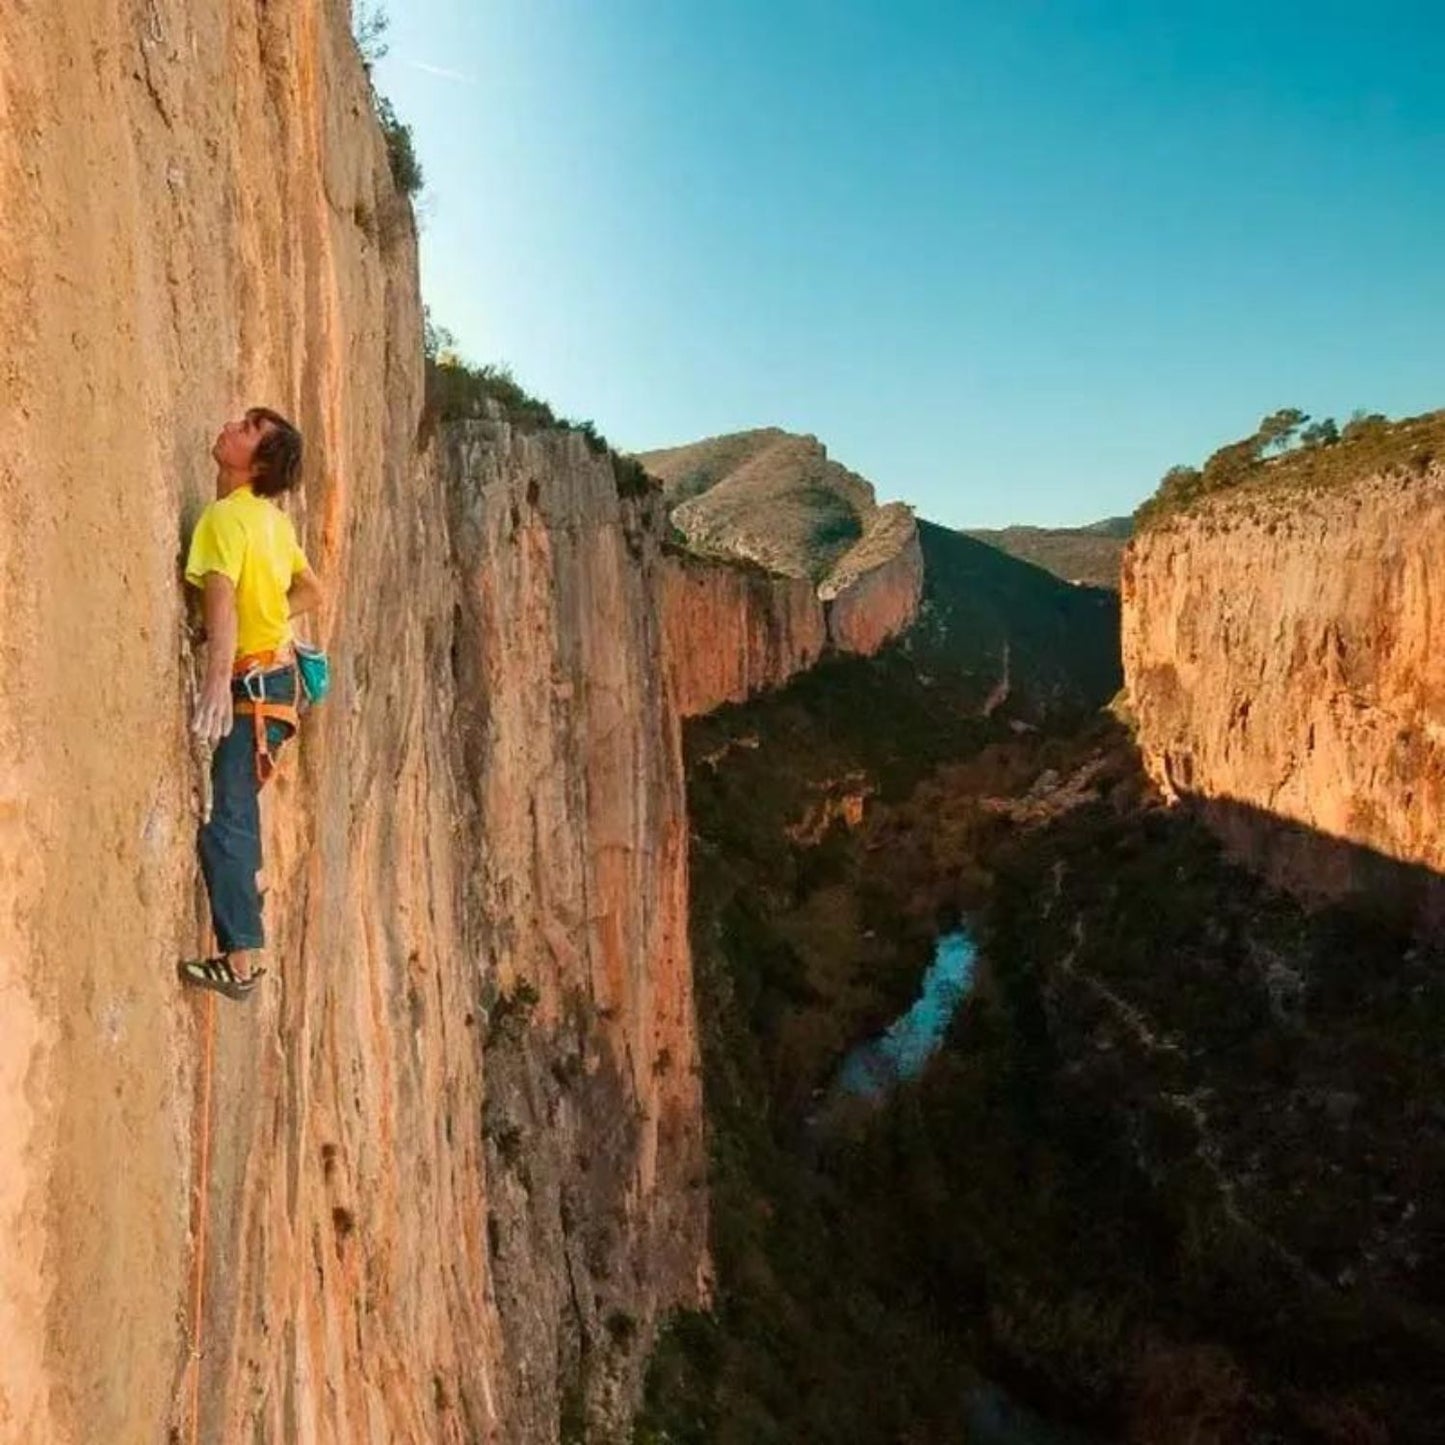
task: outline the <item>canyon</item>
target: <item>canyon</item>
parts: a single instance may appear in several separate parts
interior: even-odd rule
[[[79,0],[18,10],[0,38],[0,787],[0,1148],[0,1439],[22,1442],[615,1442],[629,1437],[653,1360],[718,1330],[719,1268],[759,1306],[713,1359],[758,1327],[756,1420],[799,1403],[774,1344],[822,1302],[821,1406],[876,1393],[880,1357],[920,1398],[984,1348],[1038,1395],[1103,1419],[1184,1420],[1190,1380],[1237,1425],[1320,1416],[1321,1439],[1366,1439],[1436,1359],[1431,1237],[1445,1146],[1434,1112],[1435,954],[1328,911],[1307,915],[1216,859],[1197,815],[1252,867],[1320,902],[1397,903],[1414,925],[1441,918],[1442,668],[1433,646],[1445,473],[1433,455],[1317,489],[1248,488],[1151,521],[1112,565],[1126,527],[1068,533],[1061,579],[877,497],[816,438],[767,428],[644,454],[641,482],[580,427],[533,425],[495,401],[439,418],[424,352],[416,231],[341,4]],[[311,633],[332,655],[333,695],[306,719],[263,803],[271,974],[245,1008],[179,989],[174,963],[205,946],[207,914],[193,847],[208,775],[188,732],[202,655],[179,561],[214,481],[209,444],[221,420],[254,402],[291,414],[307,438],[305,485],[286,503],[329,598]],[[802,1176],[791,1131],[841,1056],[909,998],[934,938],[977,912],[980,987],[917,1093]],[[1303,1321],[1332,1328],[1298,1400],[1272,1394]],[[1359,1390],[1331,1374],[1364,1335],[1387,1342]],[[877,1338],[902,1278],[926,1328]],[[1352,1215],[1306,1188],[1323,1159]],[[846,1251],[870,1289],[853,1336]]]
[[[8,336],[0,401],[0,653],[10,682],[0,699],[0,980],[8,1023],[0,1111],[7,1164],[0,1190],[0,1433],[19,1441],[281,1440],[550,1441],[569,1418],[615,1434],[628,1417],[659,1316],[709,1293],[705,1167],[690,962],[680,719],[783,679],[858,635],[871,647],[909,620],[910,579],[881,624],[856,606],[842,637],[829,636],[822,599],[780,580],[668,555],[661,494],[622,495],[611,462],[565,431],[526,436],[496,414],[427,432],[415,223],[394,179],[343,7],[310,0],[277,11],[221,0],[130,8],[86,1],[20,17],[0,41],[0,320]],[[335,680],[264,799],[271,978],[244,1010],[181,992],[173,966],[205,941],[193,835],[205,803],[205,762],[187,738],[198,663],[178,566],[186,534],[211,490],[210,437],[228,413],[261,401],[295,417],[308,442],[304,487],[288,506],[330,597],[314,637],[330,648]]]

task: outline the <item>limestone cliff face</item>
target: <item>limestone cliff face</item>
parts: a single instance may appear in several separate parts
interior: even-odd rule
[[[445,623],[442,580],[421,565],[424,538],[444,535],[437,501],[416,496],[410,464],[421,370],[413,224],[394,187],[341,7],[310,0],[269,8],[233,0],[157,0],[143,7],[81,0],[12,11],[0,31],[0,369],[0,983],[7,1029],[0,1088],[0,1433],[18,1442],[155,1441],[188,1426],[191,1212],[202,1008],[176,986],[174,961],[200,944],[194,852],[200,778],[186,741],[192,672],[178,565],[186,530],[212,489],[208,448],[220,421],[252,401],[293,412],[309,439],[308,488],[293,510],[315,565],[334,590],[322,631],[338,647],[339,689],[270,799],[271,927],[282,969],[252,1008],[218,1014],[204,1439],[279,1438],[308,1429],[318,1438],[426,1438],[431,1382],[398,1364],[422,1356],[481,1381],[490,1357],[479,1224],[457,1214],[446,1253],[419,1221],[470,1172],[467,1150],[442,1160],[424,1081],[474,1091],[478,1064],[444,1056],[405,1027],[407,958],[431,968],[457,951],[449,909],[433,924],[431,862],[453,849],[434,718],[420,708],[428,614]],[[409,608],[382,605],[383,584],[412,595]]]
[[[610,465],[571,436],[519,436],[497,418],[461,425],[419,448],[423,384],[415,235],[408,203],[396,193],[343,5],[320,0],[259,7],[243,0],[73,0],[18,9],[0,31],[0,718],[0,1149],[0,1439],[54,1445],[269,1442],[553,1442],[567,1419],[618,1436],[661,1312],[707,1292],[705,1173],[689,957],[679,716],[781,680],[819,655],[829,635],[821,599],[723,577],[698,595],[664,552],[662,500],[619,497]],[[287,504],[330,595],[316,634],[334,658],[333,696],[305,721],[263,803],[270,976],[244,1007],[181,990],[173,966],[207,943],[194,846],[206,773],[187,736],[197,674],[179,569],[189,528],[214,486],[209,447],[221,420],[254,402],[292,414],[308,439],[304,489]]]
[[[658,1309],[697,1298],[706,1266],[676,719],[661,678],[660,563],[643,504],[619,502],[609,472],[563,443],[466,434],[419,455],[422,371],[414,228],[392,180],[342,6],[313,0],[266,8],[231,0],[76,1],[12,14],[0,34],[0,665],[0,983],[6,1030],[0,1097],[0,1439],[55,1444],[203,1441],[552,1441],[564,1407],[606,1426],[624,1415]],[[173,964],[205,941],[194,851],[203,773],[186,737],[195,674],[178,565],[189,525],[212,490],[209,444],[221,419],[253,401],[291,412],[308,437],[306,480],[290,510],[331,597],[318,629],[336,666],[333,697],[307,720],[264,804],[272,975],[245,1007],[181,992]],[[204,1223],[206,1271],[192,1275]]]
[[[701,656],[678,656],[683,697],[698,703],[687,711],[703,711],[723,700],[735,701],[780,682],[815,659],[822,647],[815,634],[837,651],[870,655],[912,626],[923,594],[924,565],[916,518],[904,503],[877,504],[871,483],[835,462],[818,439],[765,428],[642,455],[640,460],[662,483],[672,509],[672,520],[694,554],[717,563],[730,561],[776,578],[773,588],[718,570],[710,575],[701,562],[685,574],[690,587],[675,589],[681,624],[668,630],[698,640],[707,634],[690,632],[685,613],[696,604],[735,618],[739,601],[749,620],[736,654],[721,631]]]
[[[896,504],[882,507],[871,517],[863,539],[844,557],[819,591],[827,606],[828,633],[831,643],[840,651],[872,656],[887,642],[907,630],[917,616],[923,592],[924,561],[916,522],[910,508]]]
[[[1123,648],[1128,686],[1147,768],[1165,791],[1199,798],[1233,842],[1260,858],[1283,881],[1332,893],[1364,885],[1372,857],[1445,872],[1445,710],[1445,653],[1439,644],[1445,575],[1438,539],[1445,533],[1445,471],[1437,462],[1420,475],[1377,475],[1336,491],[1221,499],[1148,530],[1129,546],[1123,570]]]
[[[602,1431],[621,1431],[639,1394],[641,1367],[661,1311],[705,1293],[705,1168],[688,928],[687,843],[679,711],[667,685],[661,599],[667,573],[657,538],[666,526],[660,498],[619,498],[610,463],[565,432],[523,436],[496,419],[455,425],[444,433],[439,464],[447,493],[460,600],[451,652],[470,869],[463,893],[490,1014],[482,1120],[492,1272],[502,1326],[501,1387],[512,1399],[505,1439],[549,1439],[569,1396]]]
[[[780,685],[815,662],[825,651],[829,637],[824,609],[811,582],[672,551],[668,558],[663,587],[663,620],[670,684],[683,717],[700,715],[728,702],[738,702]]]
[[[738,702],[784,684],[830,651],[870,656],[914,622],[922,591],[923,561],[911,513],[907,513],[909,536],[882,561],[840,581],[839,590],[824,595],[807,580],[764,571],[760,567],[671,551],[664,574],[663,613],[670,684],[683,717],[698,716],[728,702]]]

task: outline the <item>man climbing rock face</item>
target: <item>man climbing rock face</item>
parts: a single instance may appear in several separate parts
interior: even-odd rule
[[[248,997],[264,970],[260,965],[264,933],[257,874],[262,863],[259,792],[273,770],[279,749],[296,730],[297,675],[292,617],[319,607],[324,593],[299,544],[290,518],[271,500],[295,488],[301,476],[302,436],[287,419],[265,408],[253,408],[221,428],[211,451],[217,466],[216,497],[203,512],[192,536],[185,572],[186,582],[202,591],[208,662],[193,721],[193,732],[211,747],[212,813],[200,830],[199,849],[220,955],[179,965],[183,981],[239,999]]]

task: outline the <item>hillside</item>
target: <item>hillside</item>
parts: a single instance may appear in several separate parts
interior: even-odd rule
[[[683,446],[638,454],[638,461],[662,483],[676,525],[694,550],[744,558],[786,576],[806,577],[822,588],[840,567],[858,574],[894,554],[905,536],[912,511],[899,503],[880,507],[870,482],[830,458],[819,439],[768,428],[705,439]]]
[[[999,529],[964,529],[966,535],[1046,570],[1066,581],[1118,590],[1122,551],[1133,531],[1133,519],[1122,517],[1108,519],[1079,528],[1050,528],[1020,525]]]
[[[1102,706],[1117,690],[1122,680],[1118,638],[1119,597],[1108,589],[1068,585],[1039,568],[958,532],[926,522],[919,524],[926,580],[919,620],[904,641],[905,650],[926,675],[957,675],[971,679],[1001,702],[1006,693],[1022,711],[1088,710]]]

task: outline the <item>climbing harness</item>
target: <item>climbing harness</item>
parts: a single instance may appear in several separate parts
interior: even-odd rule
[[[235,701],[234,710],[238,715],[250,715],[253,719],[255,762],[258,787],[264,786],[274,771],[277,762],[271,750],[267,730],[267,721],[274,720],[288,725],[293,733],[299,728],[299,712],[294,700],[296,687],[290,702],[268,699],[265,692],[267,674],[281,670],[276,661],[280,654],[274,649],[245,655],[237,660],[233,668],[233,679],[240,679],[246,698]],[[298,688],[297,667],[293,658],[289,665]]]

